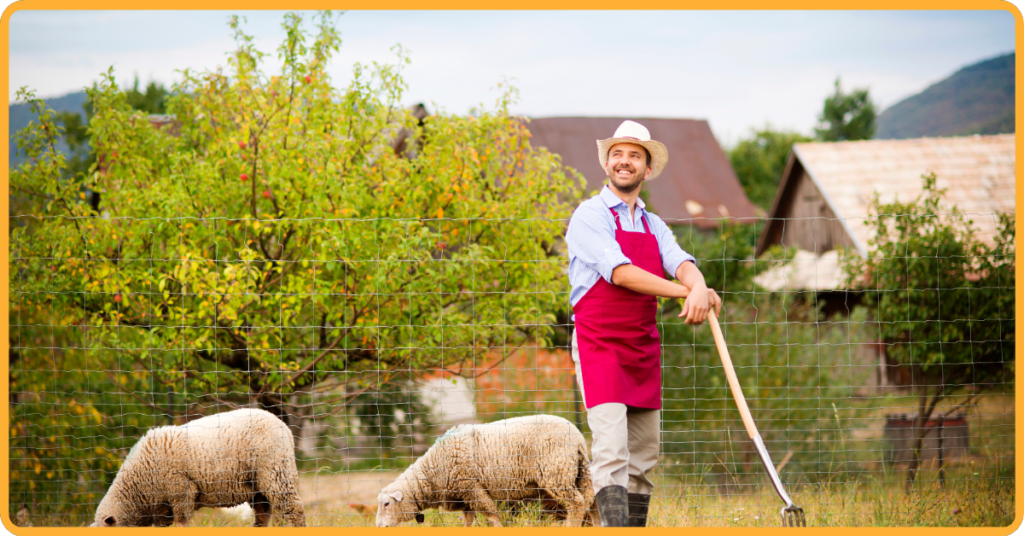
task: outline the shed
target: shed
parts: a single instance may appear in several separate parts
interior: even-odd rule
[[[701,228],[711,229],[720,226],[719,218],[731,218],[751,221],[757,216],[754,206],[746,196],[725,154],[714,137],[707,120],[686,119],[641,118],[635,120],[649,129],[652,138],[665,144],[668,150],[669,161],[662,175],[642,187],[649,193],[651,209],[669,224],[693,224]],[[576,169],[586,178],[588,192],[598,191],[607,181],[598,159],[596,140],[610,138],[625,118],[593,117],[552,117],[531,119],[528,125],[534,147],[545,147],[551,152],[561,155],[563,164]]]
[[[754,254],[758,257],[775,244],[798,248],[797,258],[790,265],[766,272],[756,281],[771,290],[838,290],[842,280],[835,250],[846,246],[866,257],[873,233],[867,224],[869,206],[876,193],[882,203],[913,200],[922,193],[922,175],[929,172],[936,173],[938,187],[947,190],[945,199],[971,218],[983,241],[995,237],[998,221],[996,214],[1015,211],[1015,134],[984,136],[798,143],[793,147]]]

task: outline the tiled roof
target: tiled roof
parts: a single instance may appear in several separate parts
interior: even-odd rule
[[[649,194],[653,211],[669,224],[691,224],[704,228],[718,228],[721,218],[753,220],[756,216],[756,209],[746,196],[729,162],[705,120],[650,118],[633,118],[649,129],[652,138],[665,144],[668,150],[668,163],[662,175],[642,186]],[[575,168],[586,178],[588,191],[598,191],[607,180],[599,162],[596,141],[610,137],[625,118],[593,117],[532,118],[527,126],[533,137],[530,144],[561,155],[563,164]]]
[[[995,213],[1015,211],[1015,134],[1004,135],[815,143],[794,144],[794,153],[825,196],[837,217],[843,220],[849,232],[855,237],[858,248],[865,252],[871,233],[865,223],[870,202],[877,191],[881,203],[913,201],[922,191],[922,173],[935,172],[938,187],[946,189],[945,201],[955,205],[973,221],[981,238],[987,240],[994,236],[998,223]]]

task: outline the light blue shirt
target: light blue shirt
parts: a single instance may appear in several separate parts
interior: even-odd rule
[[[632,223],[629,217],[629,207],[605,185],[597,196],[592,197],[579,205],[570,220],[566,235],[569,257],[570,304],[574,306],[597,283],[599,276],[612,284],[612,272],[617,266],[632,263],[623,253],[615,237],[616,225],[609,207],[615,211],[624,232],[645,232],[641,218],[646,217],[651,232],[657,240],[664,270],[673,278],[679,266],[686,261],[697,262],[693,256],[681,249],[669,227],[656,215],[646,211],[644,202],[638,197]]]

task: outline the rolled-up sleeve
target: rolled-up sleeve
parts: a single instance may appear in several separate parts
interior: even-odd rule
[[[696,264],[696,260],[694,256],[682,249],[677,242],[673,232],[661,218],[647,211],[648,218],[651,226],[651,230],[657,239],[664,269],[670,277],[674,277],[679,266],[683,263],[688,261]]]
[[[599,210],[589,205],[580,205],[570,221],[566,234],[566,240],[570,257],[584,263],[599,273],[608,283],[612,283],[612,273],[615,268],[624,264],[631,264],[630,259],[624,255],[615,237],[615,229],[610,225],[611,213],[604,214]]]

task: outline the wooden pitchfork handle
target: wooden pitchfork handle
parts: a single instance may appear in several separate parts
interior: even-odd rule
[[[795,505],[785,490],[778,474],[754,422],[744,397],[733,366],[714,308],[709,311],[708,319],[730,388],[747,432],[754,445],[775,489],[786,506],[781,511],[784,526],[806,526],[802,509]],[[793,520],[787,519],[787,513],[795,515]]]

